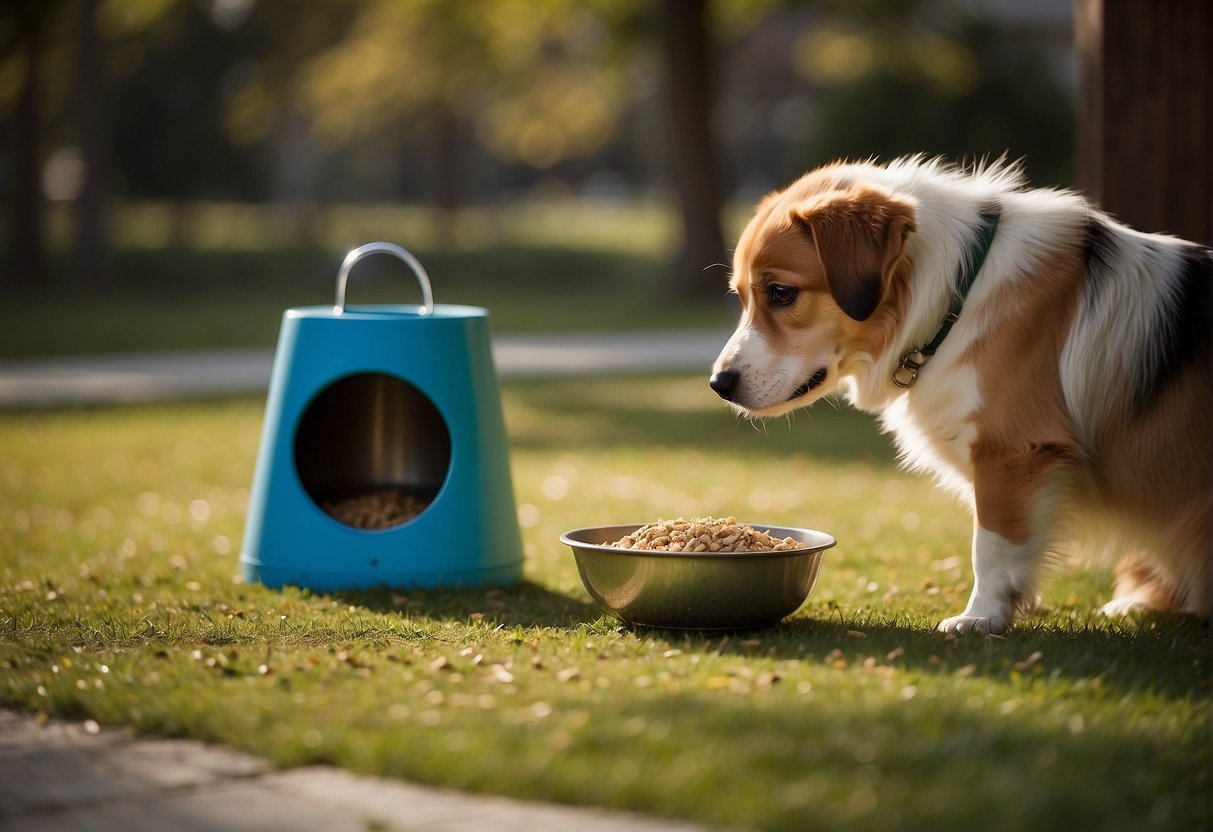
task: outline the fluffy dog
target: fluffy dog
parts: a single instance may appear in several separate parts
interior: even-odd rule
[[[1027,188],[1019,167],[1000,163],[964,170],[917,156],[888,163],[837,163],[815,170],[761,202],[736,246],[731,285],[743,304],[740,323],[712,368],[711,387],[744,415],[761,418],[785,414],[840,389],[857,408],[878,414],[910,467],[930,472],[970,504],[974,515],[972,593],[964,611],[938,625],[945,632],[1005,633],[1018,612],[1035,603],[1039,566],[1072,542],[1120,557],[1114,599],[1102,609],[1110,615],[1145,608],[1208,615],[1213,575],[1213,251],[1169,236],[1140,233],[1118,223],[1073,192]]]

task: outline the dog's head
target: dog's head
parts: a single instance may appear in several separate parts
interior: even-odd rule
[[[916,228],[914,202],[870,185],[845,185],[810,174],[786,190],[770,195],[759,206],[737,244],[730,287],[739,295],[743,309],[738,327],[714,364],[711,387],[744,414],[761,417],[776,416],[809,404],[837,389],[842,378],[853,373],[860,363],[874,361],[887,342],[904,299],[906,237]]]

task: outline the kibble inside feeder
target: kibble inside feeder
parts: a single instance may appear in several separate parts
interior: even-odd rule
[[[322,591],[378,586],[415,587],[506,585],[522,578],[522,554],[497,377],[493,363],[487,310],[477,307],[434,303],[428,275],[413,255],[392,243],[372,243],[350,252],[340,269],[335,306],[291,308],[284,313],[274,362],[241,559],[246,578],[272,586],[295,585]],[[410,266],[422,287],[422,305],[345,306],[346,285],[354,264],[375,253],[391,254]]]

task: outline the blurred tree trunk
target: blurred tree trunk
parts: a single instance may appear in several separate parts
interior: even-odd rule
[[[8,208],[9,251],[4,283],[14,287],[26,287],[38,284],[43,280],[45,271],[42,224],[42,203],[39,186],[41,125],[39,101],[42,15],[36,8],[36,1],[19,3],[16,14],[21,31],[21,45],[26,55],[25,73],[9,128],[10,178]]]
[[[101,41],[96,20],[98,0],[79,0],[77,8],[77,37],[75,90],[77,109],[79,143],[85,167],[85,178],[82,190],[74,202],[75,241],[73,279],[77,284],[94,286],[106,284],[109,279],[109,251],[106,223],[106,204],[108,181],[108,146],[104,112],[105,83]]]
[[[721,273],[709,267],[727,261],[720,225],[720,184],[711,121],[713,98],[712,53],[706,24],[707,0],[662,0],[662,37],[666,68],[665,86],[667,126],[665,130],[670,167],[679,198],[682,227],[682,242],[672,288],[679,293],[724,289]]]
[[[1107,211],[1144,232],[1162,231],[1206,244],[1213,244],[1213,6],[1206,0],[1076,0],[1075,33],[1078,62],[1077,127],[1078,185]]]

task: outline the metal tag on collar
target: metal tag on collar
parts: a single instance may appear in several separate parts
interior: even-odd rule
[[[958,280],[958,291],[935,336],[930,342],[919,348],[909,350],[902,355],[899,366],[892,374],[892,380],[900,388],[907,389],[915,383],[920,370],[941,345],[953,326],[957,322],[966,296],[982,267],[991,246],[999,221],[999,214],[997,210],[981,212],[982,225],[971,253],[972,257],[968,267],[962,271]]]
[[[892,380],[900,388],[907,389],[914,384],[918,376],[918,372],[928,361],[929,355],[918,349],[906,351],[901,357],[899,366],[893,373]]]

